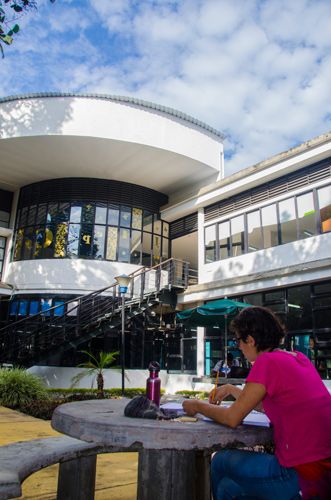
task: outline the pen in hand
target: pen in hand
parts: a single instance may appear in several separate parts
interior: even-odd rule
[[[212,403],[216,402],[215,401],[215,398],[218,385],[219,371],[219,369],[216,373],[216,377],[215,384],[213,391],[212,398]]]

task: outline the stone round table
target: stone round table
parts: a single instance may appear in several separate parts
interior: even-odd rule
[[[72,437],[106,446],[112,446],[121,451],[139,451],[137,499],[142,500],[193,500],[210,498],[209,466],[211,453],[222,448],[262,445],[272,442],[272,429],[268,428],[242,425],[234,429],[212,422],[208,422],[200,419],[196,422],[186,422],[129,418],[124,416],[124,408],[129,399],[95,400],[65,404],[57,407],[53,415],[52,424],[54,429]]]

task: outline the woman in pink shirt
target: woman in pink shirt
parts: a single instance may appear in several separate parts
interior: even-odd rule
[[[275,455],[241,450],[222,450],[215,455],[212,461],[212,483],[214,500],[223,500],[232,498],[271,499],[283,500],[317,498],[326,500],[331,498],[331,396],[321,380],[319,375],[309,359],[300,352],[289,352],[278,348],[284,339],[284,329],[278,319],[270,310],[260,307],[248,307],[243,310],[232,323],[231,327],[239,348],[247,359],[253,365],[243,390],[229,384],[219,387],[215,395],[211,393],[209,403],[196,400],[185,401],[183,407],[188,415],[200,413],[232,428],[237,427],[252,409],[263,409],[271,421],[274,428]],[[230,395],[235,398],[235,402],[228,408],[218,406],[223,399]]]

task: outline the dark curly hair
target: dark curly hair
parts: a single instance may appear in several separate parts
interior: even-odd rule
[[[259,353],[261,351],[272,350],[279,347],[283,340],[285,335],[285,328],[275,314],[270,310],[264,307],[256,306],[244,308],[237,317],[233,319],[230,325],[230,331],[236,334],[244,342],[246,342],[249,335],[253,337],[255,341],[257,350]]]

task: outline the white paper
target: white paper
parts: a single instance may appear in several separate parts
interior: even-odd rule
[[[242,424],[247,425],[252,425],[265,427],[269,427],[271,423],[269,419],[266,414],[253,410],[243,419]],[[206,421],[213,421],[210,417],[203,416],[203,420]]]

